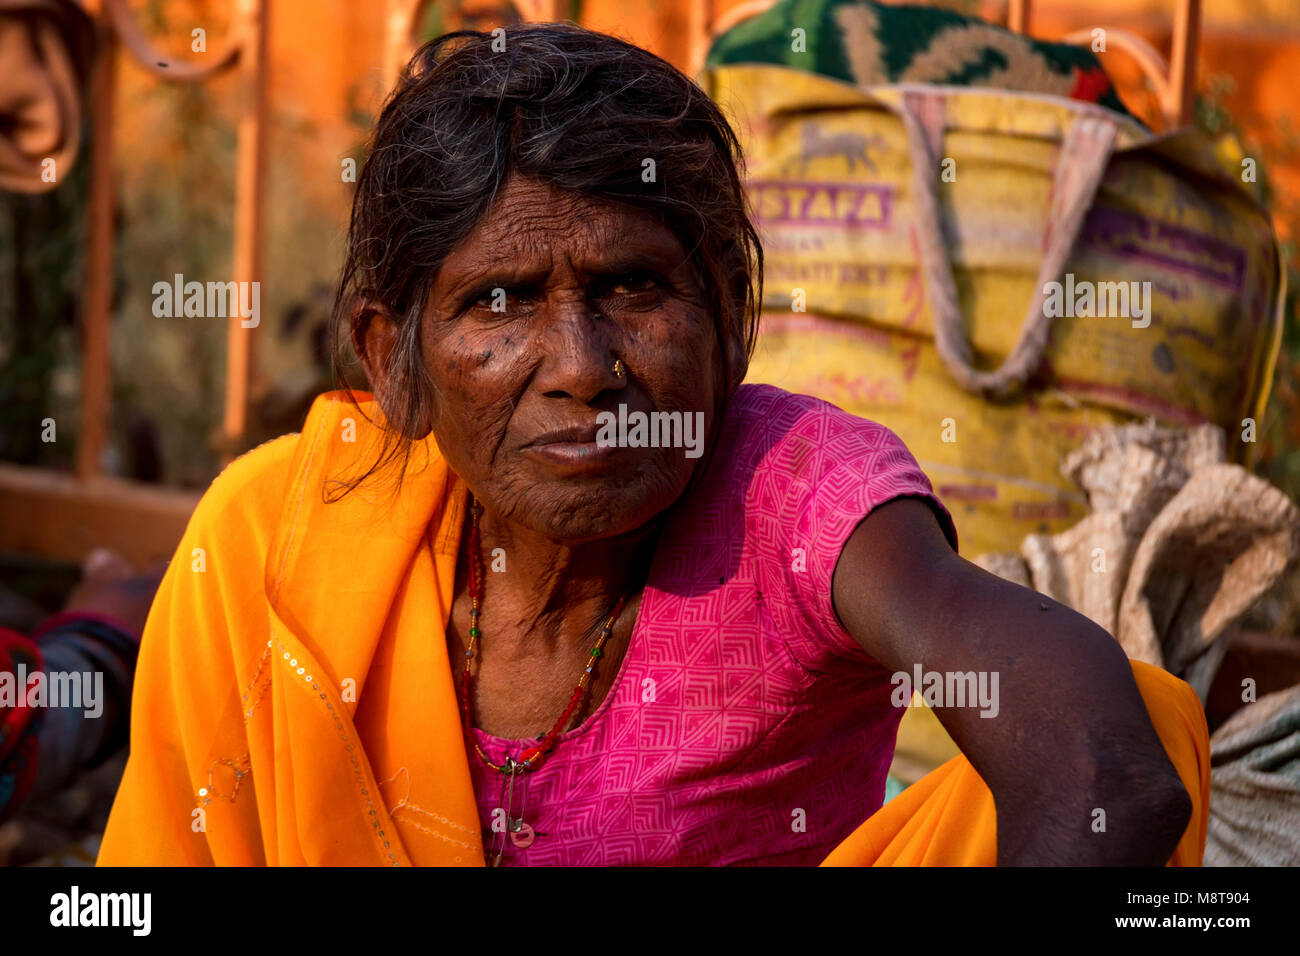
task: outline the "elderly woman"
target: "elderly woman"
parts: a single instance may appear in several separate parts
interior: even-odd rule
[[[1199,862],[1208,776],[1204,719],[1189,688],[1160,671],[1129,664],[1114,639],[1083,616],[960,559],[953,521],[896,435],[814,398],[742,382],[755,337],[763,260],[741,189],[738,140],[715,105],[676,68],[631,44],[568,25],[449,34],[420,49],[382,113],[355,198],[337,316],[371,380],[374,396],[335,392],[318,399],[301,433],[265,444],[228,467],[200,503],[151,611],[139,662],[129,766],[103,843],[100,864],[521,864],[1128,863]],[[975,674],[995,699],[933,702],[963,754],[879,812],[898,725],[916,673]]]

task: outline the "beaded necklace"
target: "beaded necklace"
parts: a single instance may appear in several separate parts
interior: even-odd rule
[[[484,765],[506,777],[508,785],[505,812],[512,840],[516,846],[526,846],[532,842],[532,830],[523,821],[521,812],[518,821],[511,817],[509,804],[513,802],[514,776],[537,770],[554,749],[558,738],[585,697],[596,663],[612,633],[612,629],[628,598],[626,593],[620,598],[606,621],[599,638],[591,651],[585,668],[564,711],[548,733],[541,737],[538,745],[526,750],[516,759],[507,756],[504,764],[495,764],[474,739],[471,709],[472,682],[471,665],[478,652],[483,578],[479,530],[480,505],[471,498],[470,502],[471,518],[469,576],[471,603],[469,637],[461,679],[461,712],[466,738]],[[502,855],[499,849],[492,863],[499,863]],[[522,839],[517,837],[521,832],[525,834]]]

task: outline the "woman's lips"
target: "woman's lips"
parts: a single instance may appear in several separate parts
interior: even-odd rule
[[[617,446],[603,446],[594,441],[549,441],[530,444],[520,451],[524,456],[557,470],[568,472],[598,470],[609,468],[624,449]]]

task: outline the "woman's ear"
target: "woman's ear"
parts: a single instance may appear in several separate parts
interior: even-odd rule
[[[365,371],[371,390],[382,405],[381,393],[387,383],[389,364],[393,347],[397,340],[398,326],[395,314],[386,306],[372,299],[358,298],[352,308],[351,329],[353,347]]]

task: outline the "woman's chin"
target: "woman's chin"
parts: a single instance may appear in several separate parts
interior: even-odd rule
[[[689,473],[676,475],[643,460],[624,465],[616,455],[610,465],[600,467],[569,463],[539,467],[524,498],[506,509],[509,519],[549,538],[574,543],[597,540],[632,533],[645,526],[673,505],[683,492],[689,480]]]

